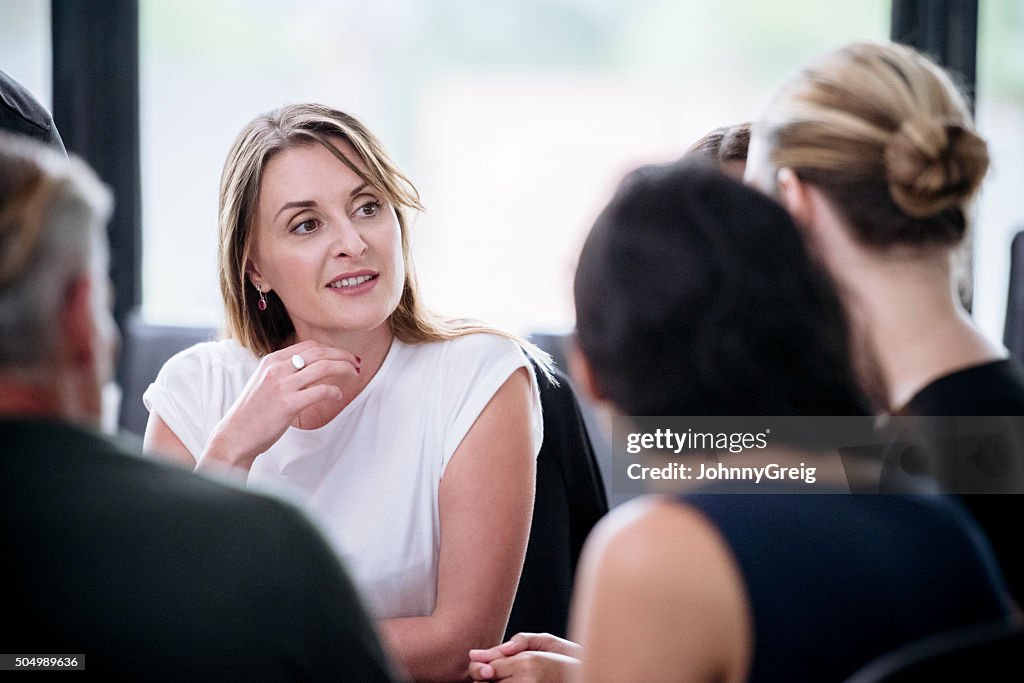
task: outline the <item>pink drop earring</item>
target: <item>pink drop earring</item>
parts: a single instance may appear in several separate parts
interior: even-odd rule
[[[267,300],[265,295],[262,290],[261,286],[257,284],[256,286],[259,296],[258,307],[260,311],[265,311],[267,308]]]

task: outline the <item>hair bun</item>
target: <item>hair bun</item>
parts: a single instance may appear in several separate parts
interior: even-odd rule
[[[896,205],[908,215],[917,218],[934,216],[945,209],[965,204],[979,187],[990,162],[985,141],[973,131],[957,123],[951,123],[923,117],[916,117],[905,121],[889,142],[885,150],[885,162],[890,194]]]

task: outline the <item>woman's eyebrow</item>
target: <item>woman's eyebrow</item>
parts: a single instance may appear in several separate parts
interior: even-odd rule
[[[288,202],[283,205],[275,215],[274,220],[275,220],[286,210],[292,208],[310,208],[316,206],[316,202],[312,200],[303,200],[299,201]]]
[[[313,200],[300,200],[287,202],[280,207],[273,220],[275,220],[285,211],[292,208],[311,208],[316,206],[317,202]],[[369,186],[368,182],[363,182],[350,192],[350,197],[354,197],[365,191]]]

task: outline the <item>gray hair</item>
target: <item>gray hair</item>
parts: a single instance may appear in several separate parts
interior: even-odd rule
[[[112,195],[90,168],[78,158],[66,159],[34,141],[0,133],[0,371],[30,378],[44,376],[59,347],[59,321],[68,285],[80,275],[105,273],[109,257],[104,229],[112,209]]]

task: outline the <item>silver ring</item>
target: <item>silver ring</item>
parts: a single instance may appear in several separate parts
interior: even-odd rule
[[[292,365],[296,371],[300,371],[306,366],[306,362],[302,356],[298,354],[292,355],[290,360]]]

